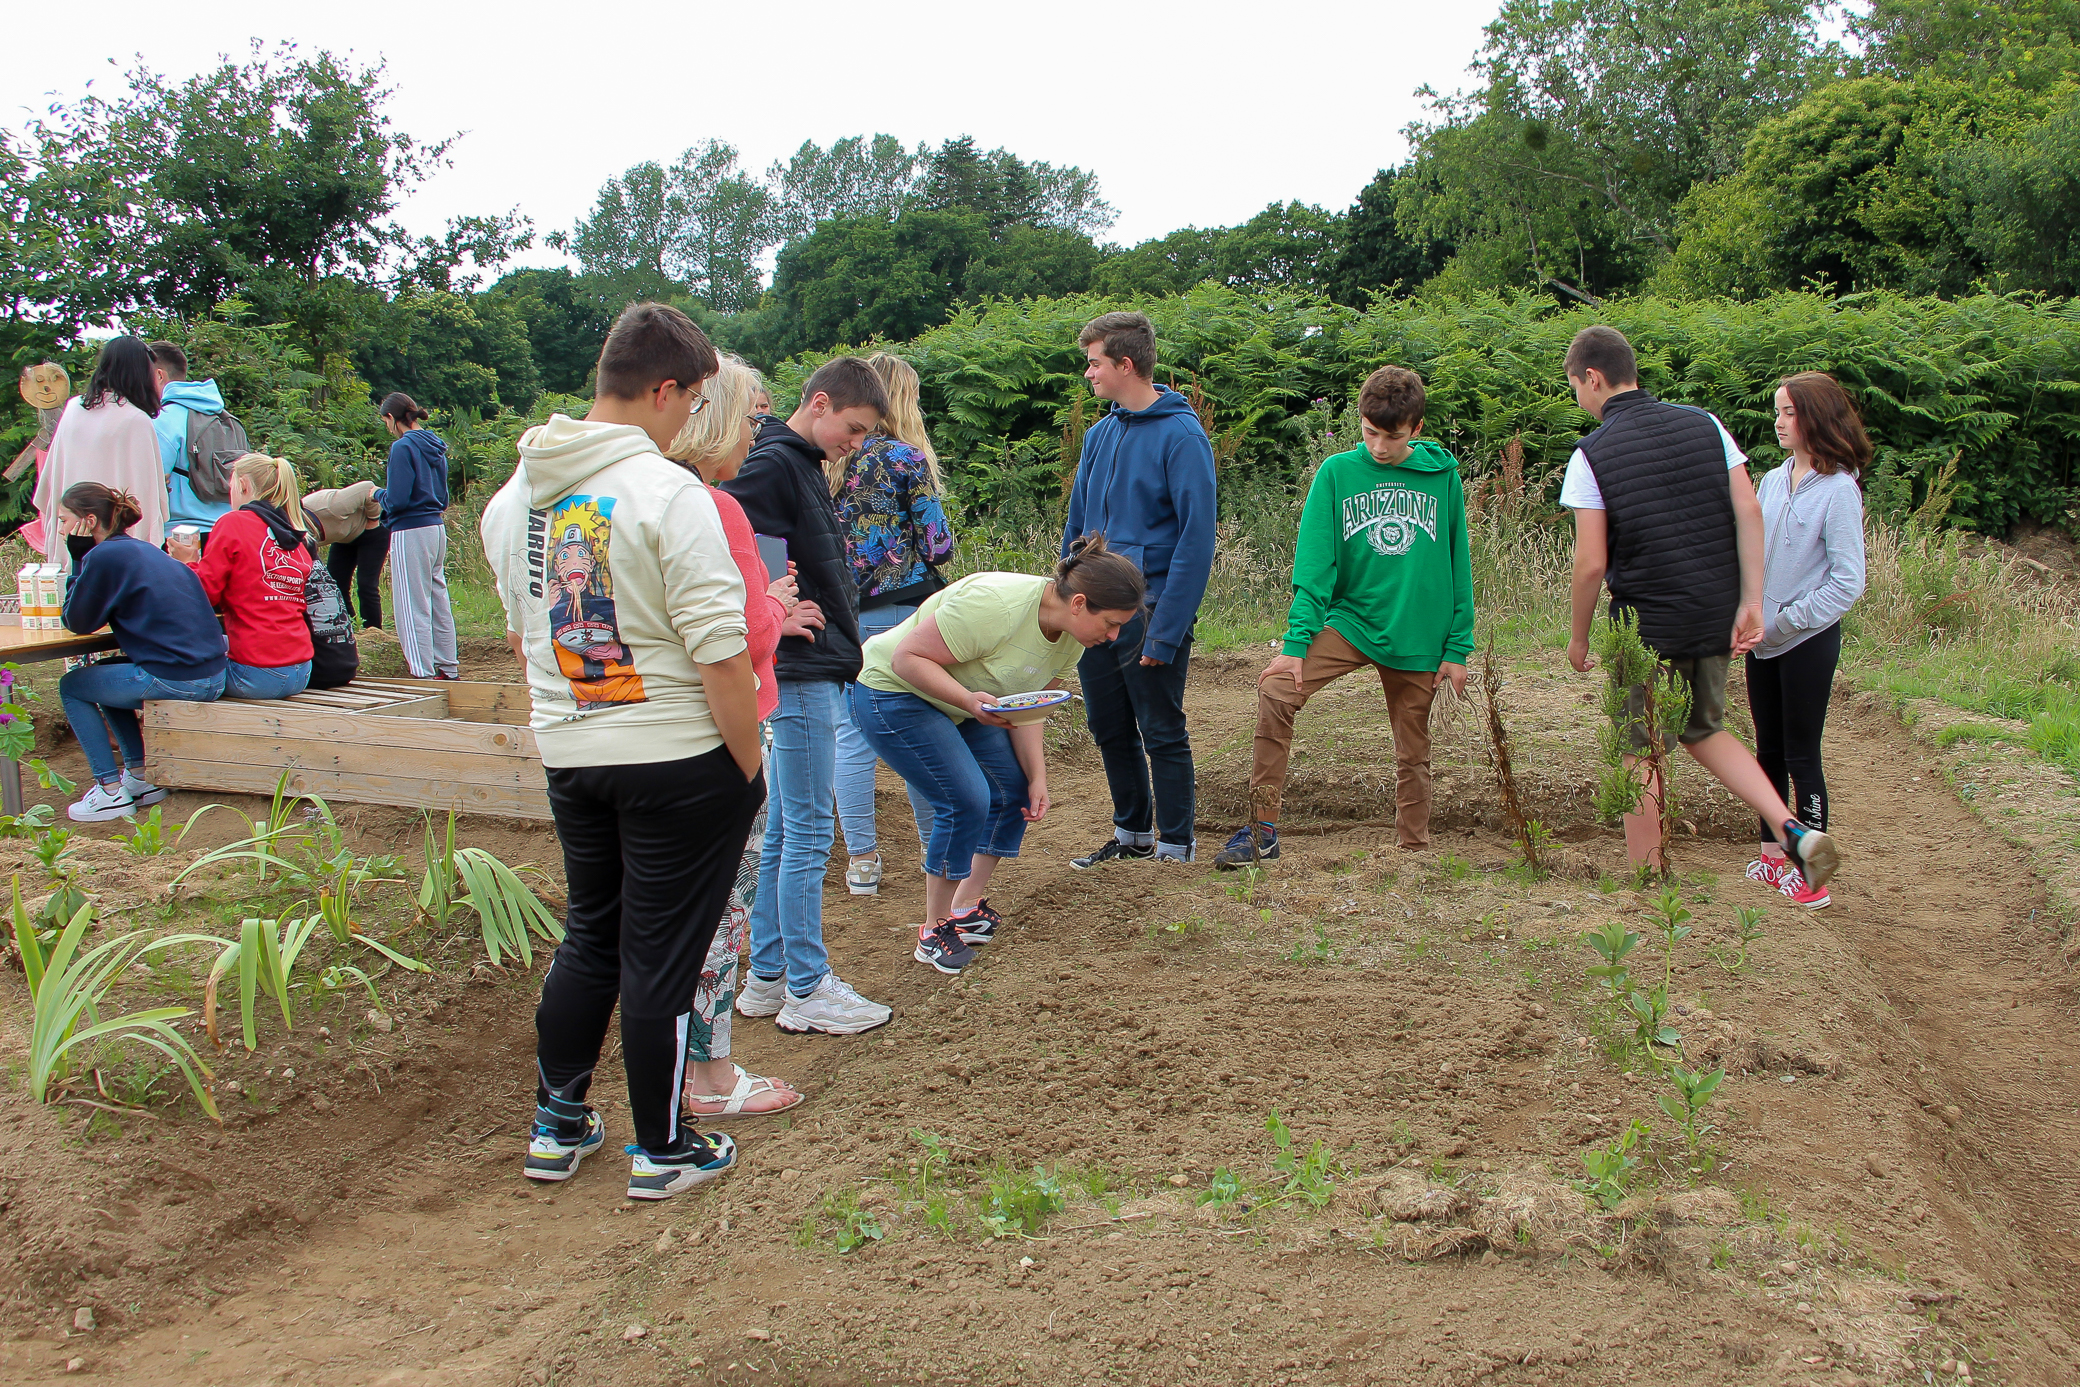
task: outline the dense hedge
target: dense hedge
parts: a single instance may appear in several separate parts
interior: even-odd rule
[[[1381,301],[1363,313],[1320,300],[1203,286],[1179,297],[1135,303],[1157,323],[1161,380],[1199,385],[1211,409],[1222,459],[1247,468],[1292,468],[1303,454],[1311,405],[1325,398],[1336,413],[1370,369],[1393,361],[1421,371],[1430,388],[1429,430],[1479,468],[1521,437],[1527,476],[1556,489],[1558,469],[1590,421],[1574,404],[1560,367],[1566,344],[1580,326],[1602,320],[1625,330],[1641,354],[1643,383],[1660,395],[1714,410],[1760,463],[1775,463],[1772,393],[1780,376],[1809,368],[1836,373],[1858,398],[1880,452],[1876,495],[1892,506],[1918,503],[1933,472],[1956,453],[1960,486],[1951,517],[1980,531],[2003,532],[2020,519],[2078,524],[2080,310],[2069,301],[1986,295],[1952,301],[1873,293],[1842,298],[1794,292],[1746,303],[1637,299],[1565,310],[1540,299],[1496,296]],[[935,438],[971,499],[986,504],[1046,494],[1074,454],[1076,402],[1088,404],[1076,334],[1087,319],[1123,303],[1080,297],[985,304],[894,349],[919,368]],[[778,383],[789,398],[821,356],[788,362]]]

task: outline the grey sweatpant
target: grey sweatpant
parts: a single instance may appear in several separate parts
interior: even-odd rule
[[[459,676],[457,641],[444,569],[448,535],[443,524],[391,532],[390,561],[394,624],[400,644],[412,677]]]

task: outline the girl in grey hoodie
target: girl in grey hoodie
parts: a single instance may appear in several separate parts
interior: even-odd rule
[[[1841,619],[1864,591],[1866,576],[1860,479],[1872,450],[1854,405],[1835,378],[1809,371],[1783,379],[1775,396],[1777,439],[1792,456],[1764,477],[1756,490],[1765,523],[1764,640],[1745,658],[1758,761],[1803,825],[1826,830],[1829,804],[1821,764],[1821,739],[1841,644]],[[1764,824],[1762,852],[1746,873],[1809,909],[1830,904],[1826,888],[1810,888]]]

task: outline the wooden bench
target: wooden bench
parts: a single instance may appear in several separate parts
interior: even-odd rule
[[[147,701],[142,709],[149,778],[164,787],[271,795],[284,769],[290,769],[289,790],[336,801],[550,819],[543,769],[529,722],[530,696],[523,684],[408,679],[358,679],[342,688],[309,691],[284,700]]]

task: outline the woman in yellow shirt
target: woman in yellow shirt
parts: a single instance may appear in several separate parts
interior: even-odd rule
[[[1003,923],[983,897],[999,859],[1017,856],[1026,823],[1038,821],[1049,807],[1041,722],[1017,728],[993,711],[999,697],[1057,687],[1086,649],[1109,642],[1143,610],[1144,578],[1131,561],[1106,549],[1102,535],[1080,541],[1051,578],[1007,573],[973,573],[927,599],[910,618],[865,644],[863,670],[851,693],[852,719],[877,754],[932,806],[932,828],[925,852],[926,908],[914,957],[945,974],[958,974]]]

